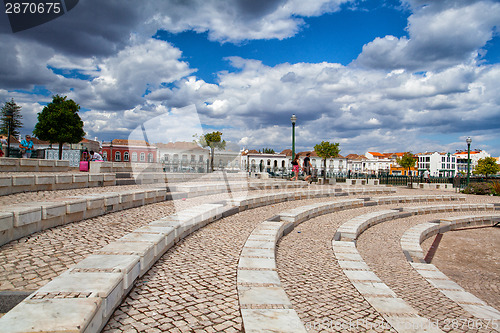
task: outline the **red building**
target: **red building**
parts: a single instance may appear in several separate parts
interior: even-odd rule
[[[145,141],[141,140],[133,140],[115,139],[110,142],[103,142],[102,147],[102,154],[105,161],[122,162],[157,163],[157,154],[158,150],[156,146],[152,145]]]

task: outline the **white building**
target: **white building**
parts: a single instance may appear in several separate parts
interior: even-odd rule
[[[241,162],[241,152],[238,145],[228,142],[224,150],[215,149],[214,154],[214,170],[234,170],[232,171],[240,170]]]
[[[377,175],[381,173],[389,173],[392,165],[396,164],[395,159],[391,158],[392,154],[386,154],[375,152],[366,152],[364,157],[368,158],[364,162],[363,172]]]
[[[240,165],[242,170],[253,172],[259,172],[263,171],[272,172],[282,171],[288,168],[291,168],[291,156],[289,159],[285,153],[273,154],[268,154],[260,153],[255,150],[243,150],[241,153],[241,161]]]
[[[169,143],[158,143],[154,145],[158,148],[158,161],[162,163],[166,172],[207,172],[208,168],[209,154],[209,150],[202,148],[193,142],[171,142]]]
[[[434,152],[417,153],[418,159],[418,172],[423,173],[427,168],[429,171],[431,176],[436,177],[454,177],[457,172],[457,163],[456,156],[450,153]]]
[[[260,153],[255,150],[244,150],[241,155],[241,165],[243,170],[256,172],[263,171],[273,172],[286,171],[291,171],[292,153],[290,149],[285,149],[281,153],[269,154]],[[326,169],[329,174],[333,173],[337,174],[347,172],[347,159],[341,156],[327,159]],[[299,159],[299,165],[302,167],[307,153],[310,153],[310,160],[313,167],[318,171],[318,175],[322,174],[324,167],[322,158],[317,155],[314,151],[306,151],[302,152],[297,152]]]
[[[458,151],[454,154],[452,154],[456,157],[457,165],[457,171],[466,174],[467,172],[467,164],[468,152],[466,151]],[[478,160],[481,159],[488,157],[491,157],[490,154],[483,150],[473,150],[475,151],[470,151],[470,170],[471,174],[472,172],[478,164]]]

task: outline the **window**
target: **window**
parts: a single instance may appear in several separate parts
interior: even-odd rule
[[[442,162],[445,162],[446,161],[446,157],[443,156],[442,158]]]
[[[150,163],[154,162],[153,153],[148,153],[148,162]]]
[[[203,155],[200,155],[199,157],[199,161],[200,163],[203,162]]]
[[[187,162],[187,155],[185,154],[183,155],[182,156],[182,162]]]
[[[103,151],[103,158],[106,162],[107,160],[107,151]]]
[[[127,152],[124,152],[124,158],[123,156],[125,162],[126,160],[128,163],[129,159],[129,152],[125,151]]]
[[[146,153],[142,152],[140,154],[140,160],[141,162],[145,162],[145,154]]]
[[[191,155],[191,163],[194,163],[195,161],[195,155]]]
[[[164,161],[167,162],[169,161],[169,155],[168,154],[164,154],[163,157]]]
[[[132,155],[132,160],[133,162],[137,162],[137,152],[133,152]]]
[[[121,153],[118,151],[116,151],[115,154],[115,161],[121,161]]]
[[[179,158],[179,155],[178,154],[174,154],[173,157],[174,162],[178,162]]]

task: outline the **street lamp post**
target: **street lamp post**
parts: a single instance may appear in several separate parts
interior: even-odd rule
[[[469,186],[470,178],[470,146],[472,141],[470,137],[467,137],[466,142],[468,147],[468,151],[467,168],[467,186]]]
[[[295,157],[295,126],[297,118],[294,113],[291,118],[292,124],[292,161]]]
[[[6,112],[6,115],[8,119],[8,136],[7,143],[8,141],[7,152],[6,157],[10,157],[10,148],[11,130],[11,126],[13,115],[13,111],[12,109],[8,109]]]

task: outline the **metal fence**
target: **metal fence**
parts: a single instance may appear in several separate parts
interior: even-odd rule
[[[352,173],[348,174],[342,173],[333,173],[327,172],[327,178],[335,178],[337,183],[345,183],[347,179],[378,179],[381,185],[406,186],[410,182],[424,183],[423,175],[419,176],[403,176],[386,174],[372,175],[374,174]],[[455,187],[465,188],[467,183],[467,177],[430,177],[429,182],[432,183],[441,183],[454,184]],[[293,177],[293,172],[289,169],[286,168],[268,172],[271,177],[280,178],[284,179]],[[494,181],[500,181],[500,176],[488,176],[490,177],[470,176],[470,183],[480,183]],[[299,174],[299,179],[303,179],[304,176],[302,170]],[[318,178],[323,178],[323,173],[318,174]]]

